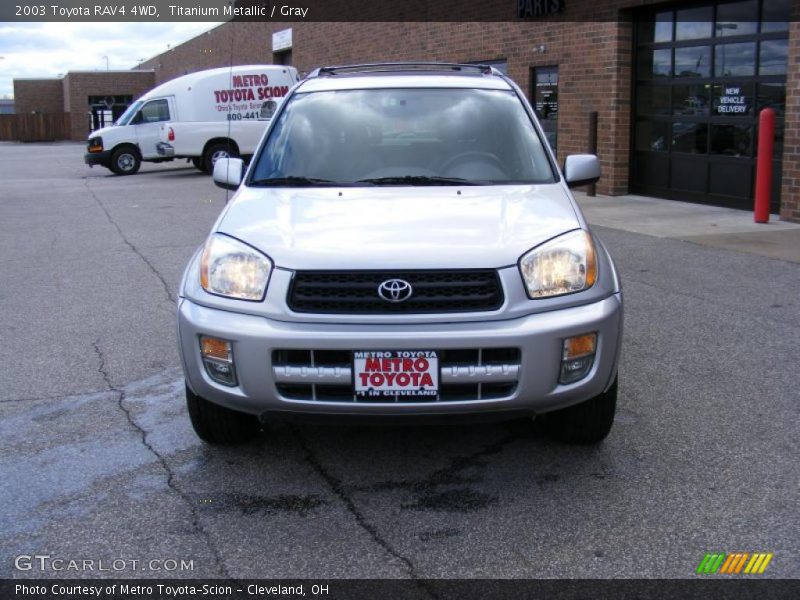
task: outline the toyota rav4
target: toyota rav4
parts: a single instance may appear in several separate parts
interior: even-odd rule
[[[607,436],[614,420],[623,317],[619,277],[604,245],[590,230],[568,188],[597,181],[600,162],[592,155],[568,155],[562,172],[529,103],[512,80],[488,66],[422,63],[319,68],[292,89],[269,126],[247,170],[240,159],[220,159],[213,170],[216,184],[236,192],[184,272],[178,303],[178,327],[189,414],[197,435],[211,444],[247,441],[271,418],[352,417],[389,421],[476,416],[483,418],[540,418],[563,441],[594,444]]]

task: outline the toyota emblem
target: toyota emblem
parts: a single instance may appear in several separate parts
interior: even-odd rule
[[[411,297],[413,291],[411,286],[407,281],[400,279],[390,279],[381,283],[378,287],[378,295],[383,299],[389,302],[396,303],[404,301]]]

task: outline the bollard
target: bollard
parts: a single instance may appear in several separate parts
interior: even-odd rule
[[[756,178],[754,212],[754,222],[759,223],[767,223],[769,219],[772,190],[772,179],[773,149],[775,122],[775,111],[770,108],[765,108],[760,112],[756,167]]]

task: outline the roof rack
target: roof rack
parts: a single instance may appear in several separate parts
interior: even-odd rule
[[[316,69],[310,73],[307,77],[335,76],[341,74],[370,72],[368,73],[385,72],[412,71],[435,71],[472,72],[476,74],[487,75],[493,74],[492,66],[481,64],[443,63],[431,62],[388,62],[386,63],[377,63],[323,67]]]

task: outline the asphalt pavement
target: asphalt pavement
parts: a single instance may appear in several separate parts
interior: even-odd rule
[[[188,421],[176,348],[174,300],[181,271],[224,205],[226,193],[184,162],[144,166],[137,176],[121,177],[82,164],[82,144],[0,144],[0,520],[0,577],[303,577],[316,578],[501,577],[692,577],[706,552],[774,552],[774,557],[763,577],[800,578],[800,471],[798,359],[800,332],[800,264],[751,253],[597,225],[596,229],[618,263],[624,285],[626,320],[617,420],[609,438],[597,447],[572,447],[552,440],[523,423],[426,427],[338,427],[271,425],[258,441],[234,449],[210,447],[197,440]],[[106,572],[20,568],[16,556],[37,554],[126,565]]]

